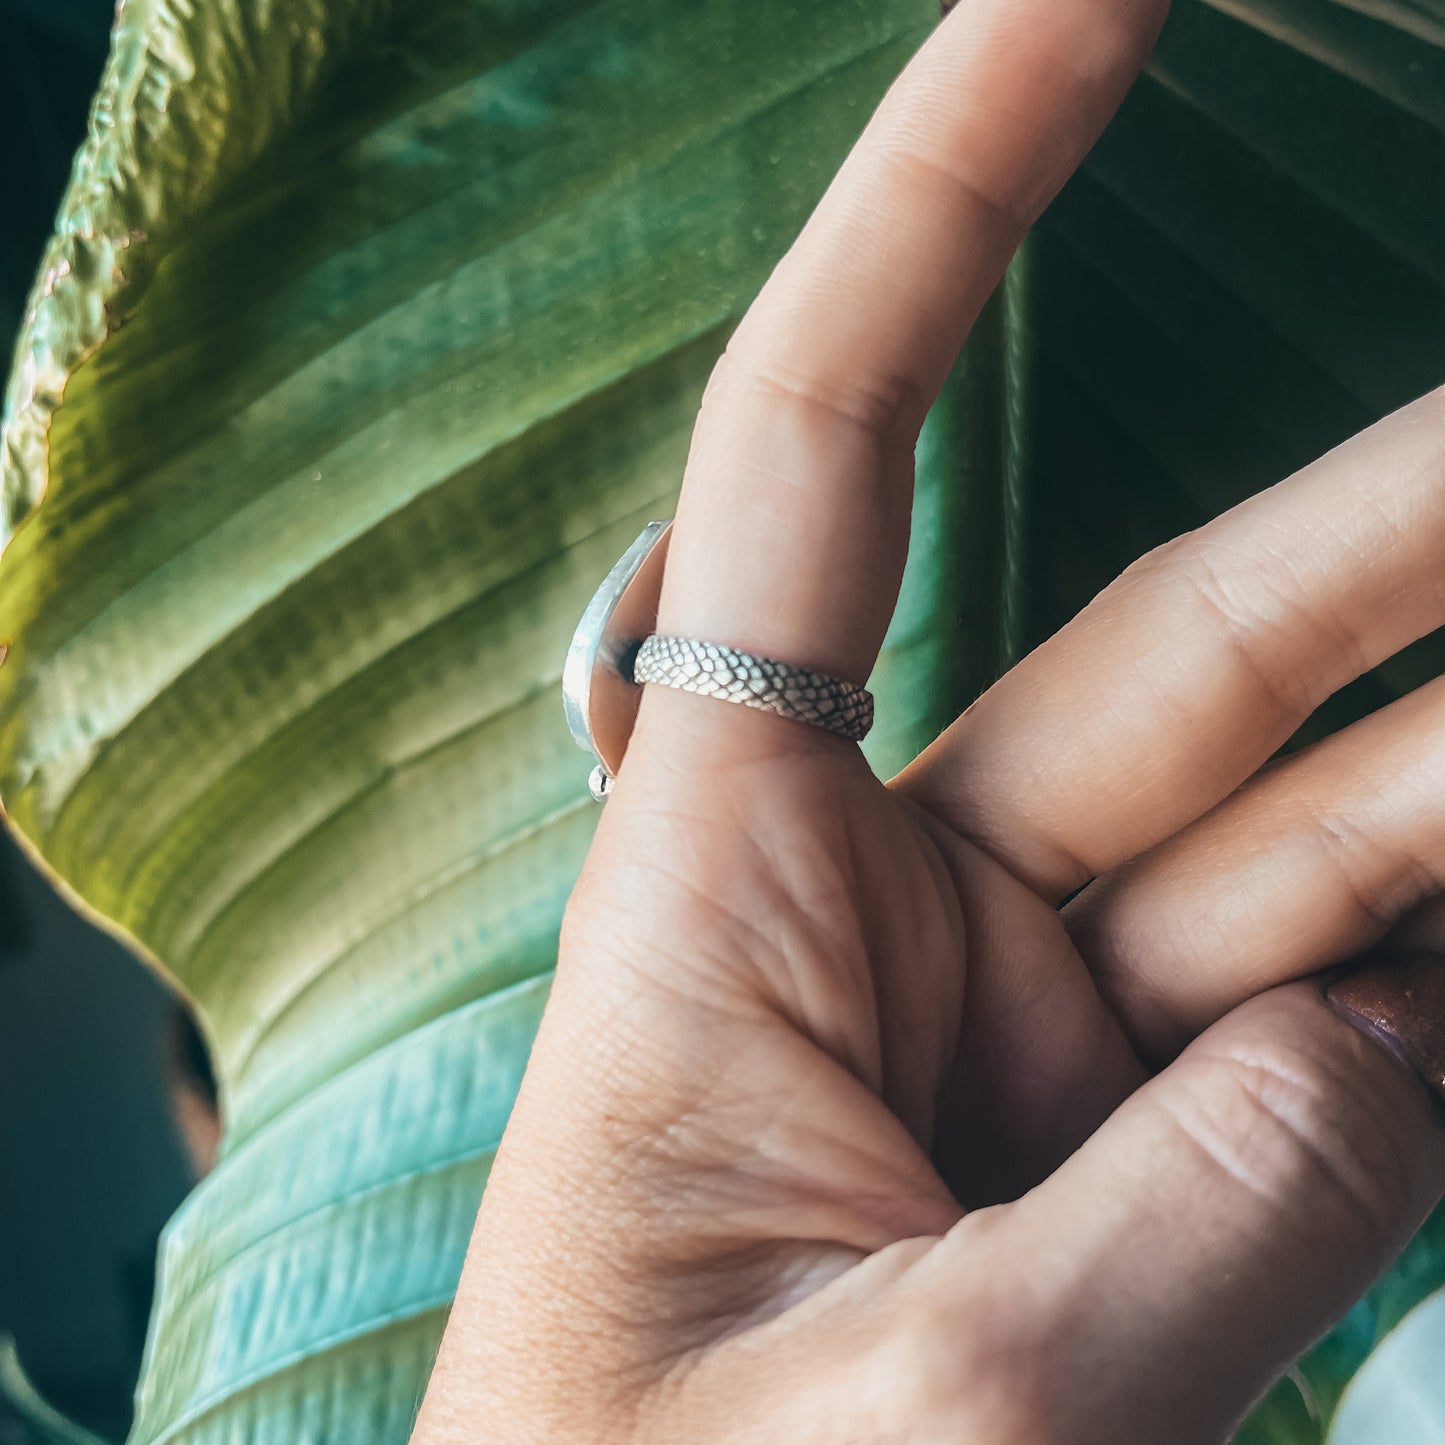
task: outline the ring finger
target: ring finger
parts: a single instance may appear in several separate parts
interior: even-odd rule
[[[1135,1042],[1149,1055],[1165,1057],[1248,996],[1354,956],[1377,942],[1401,920],[1445,888],[1445,679],[1441,679],[1256,777],[1213,811],[1160,846],[1092,884],[1065,913],[1072,935]]]

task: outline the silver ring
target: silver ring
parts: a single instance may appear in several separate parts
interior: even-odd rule
[[[722,644],[654,634],[641,643],[631,669],[634,682],[653,683],[774,713],[860,742],[866,736],[874,721],[874,699],[866,689],[843,680],[774,659],[742,652]]]
[[[597,590],[572,639],[563,672],[563,698],[568,725],[576,742],[598,760],[588,783],[593,796],[601,800],[610,791],[630,738],[643,683],[656,683],[767,711],[860,741],[873,724],[873,696],[861,686],[777,660],[743,653],[725,645],[654,634],[670,521],[648,524]]]

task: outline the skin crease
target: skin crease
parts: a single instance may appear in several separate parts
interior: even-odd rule
[[[1394,934],[1409,940],[1409,998],[1441,1000],[1419,982],[1440,946],[1445,693],[1432,686],[1307,753],[1260,771],[1305,715],[1343,681],[1445,621],[1445,395],[1402,410],[1277,488],[1145,559],[1001,682],[891,785],[874,778],[855,746],[793,722],[662,688],[647,689],[628,756],[564,922],[556,986],[492,1177],[413,1445],[507,1442],[939,1441],[1042,1445],[1223,1441],[1253,1400],[1382,1271],[1445,1188],[1445,1137],[1430,1095],[1374,1030],[1402,1017],[1405,984],[1376,968],[1353,1025],[1323,1000],[1319,972]],[[949,16],[892,91],[817,212],[736,333],[704,398],[670,553],[658,627],[864,679],[882,641],[903,564],[916,430],[968,327],[1021,236],[1097,135],[1140,67],[1163,18],[1158,0],[971,0]]]

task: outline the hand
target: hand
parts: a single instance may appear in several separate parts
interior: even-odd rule
[[[662,688],[647,688],[629,755],[566,918],[555,991],[498,1161],[415,1442],[598,1442],[1200,1442],[1221,1440],[1260,1391],[1388,1262],[1445,1187],[1445,1137],[1420,1082],[1305,979],[1407,926],[1427,945],[1445,845],[1445,687],[1434,685],[1282,765],[1262,767],[1308,713],[1344,681],[1445,620],[1445,395],[1409,407],[1270,492],[1144,559],[974,706],[898,780],[879,783],[853,745],[791,721]],[[703,403],[670,554],[659,627],[864,680],[885,632],[906,552],[913,444],[928,404],[1021,235],[1090,145],[1143,61],[1163,14],[1161,0],[971,0],[941,26],[888,97],[812,221],[739,328]],[[1390,1023],[1390,972],[1378,969],[1339,995]]]

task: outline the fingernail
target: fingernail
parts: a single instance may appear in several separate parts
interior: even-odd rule
[[[1418,951],[1376,955],[1333,983],[1326,990],[1327,1001],[1349,1021],[1374,1036],[1406,1062],[1438,1097],[1445,1101],[1445,958]]]

